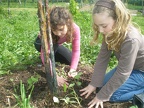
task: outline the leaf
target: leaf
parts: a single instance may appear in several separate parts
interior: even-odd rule
[[[63,88],[64,92],[68,91],[67,90],[67,85],[65,84],[64,83]]]
[[[82,83],[78,81],[79,82],[76,82],[77,87],[78,86],[81,86]]]
[[[82,74],[82,72],[79,72],[74,78],[74,79],[78,79],[76,80],[80,79],[80,77]]]
[[[76,83],[73,83],[69,85],[69,88],[73,87],[75,84]]]
[[[31,78],[29,78],[27,82],[28,82],[28,90],[31,88],[34,83],[38,82],[38,78],[40,78],[38,76],[34,77],[35,76],[31,76]]]

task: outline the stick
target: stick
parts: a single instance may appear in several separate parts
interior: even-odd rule
[[[47,33],[49,38],[50,48],[50,56],[52,65],[53,79],[54,85],[53,83],[54,87],[53,90],[54,88],[54,92],[57,92],[57,81],[56,74],[55,65],[55,61],[53,47],[53,43],[51,33],[50,21],[50,17],[48,16],[50,16],[48,12],[49,12],[48,7],[48,0],[45,0],[45,6],[46,10],[45,8],[46,12],[46,23]]]
[[[50,73],[49,56],[48,51],[48,43],[46,31],[46,24],[45,19],[44,12],[42,4],[42,1],[40,0],[38,2],[38,11],[39,21],[40,31],[41,37],[42,49],[44,53],[44,61],[46,74],[46,78],[49,76],[51,76]],[[51,81],[47,81],[49,87],[52,93],[54,91],[50,88],[52,88],[52,83],[49,82]]]
[[[45,12],[42,4],[42,0],[38,0],[38,14],[39,20],[40,32],[42,37],[41,40],[42,45],[42,49],[44,53],[44,59],[45,69],[47,82],[51,92],[54,93],[56,93],[57,89],[56,73],[52,71],[56,70],[54,69],[56,68],[51,68],[54,66],[51,66],[51,60],[49,59],[48,44],[48,38],[49,40],[48,36],[50,35],[51,36],[50,26],[50,22],[49,24],[47,23],[48,19],[46,19],[45,20],[45,15],[44,11]],[[49,31],[46,29],[49,28]],[[46,2],[45,0],[45,4],[47,4]],[[55,67],[55,63],[54,61],[54,65]],[[48,15],[47,15],[48,18],[49,18]],[[47,13],[48,14],[48,10],[47,12]],[[48,9],[48,7],[46,8]]]

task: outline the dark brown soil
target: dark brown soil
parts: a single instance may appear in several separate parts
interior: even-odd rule
[[[36,65],[31,66],[27,66],[27,68],[23,70],[11,70],[9,74],[0,77],[0,108],[9,108],[13,107],[15,108],[19,108],[17,104],[16,97],[15,99],[14,94],[20,96],[20,80],[22,80],[22,82],[25,86],[27,96],[30,92],[30,90],[27,90],[28,86],[27,82],[29,78],[39,76],[38,81],[34,84],[34,88],[32,92],[31,99],[31,103],[34,108],[76,108],[87,108],[87,105],[90,100],[95,96],[94,92],[88,99],[84,99],[84,97],[80,97],[80,93],[79,91],[80,89],[85,87],[89,84],[90,80],[93,70],[93,66],[83,65],[79,65],[77,71],[83,73],[78,81],[79,81],[83,84],[80,86],[74,86],[74,89],[80,102],[80,104],[76,103],[72,104],[64,102],[65,101],[60,100],[60,103],[54,103],[53,100],[53,96],[54,96],[50,91],[47,84],[45,71],[44,70],[44,66],[42,66],[38,63],[34,64]],[[104,107],[107,108],[129,108],[129,103],[113,103],[106,102],[108,103],[104,103]],[[56,96],[60,98],[58,99],[64,99],[67,95],[71,100],[74,95],[68,95],[73,92],[71,91],[73,90],[68,90],[67,92],[63,92],[63,88],[59,86],[58,91],[59,91],[57,95]],[[70,66],[57,64],[56,66],[56,70],[59,72],[68,72]],[[75,81],[69,78],[68,80],[70,84]]]

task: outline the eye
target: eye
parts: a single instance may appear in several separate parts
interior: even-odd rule
[[[63,27],[62,29],[59,29],[59,31],[63,31]]]
[[[106,26],[106,25],[102,27],[104,28],[108,27]]]

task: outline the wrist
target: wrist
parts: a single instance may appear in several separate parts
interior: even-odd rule
[[[77,70],[73,69],[70,69],[71,70],[68,72],[73,72]]]

